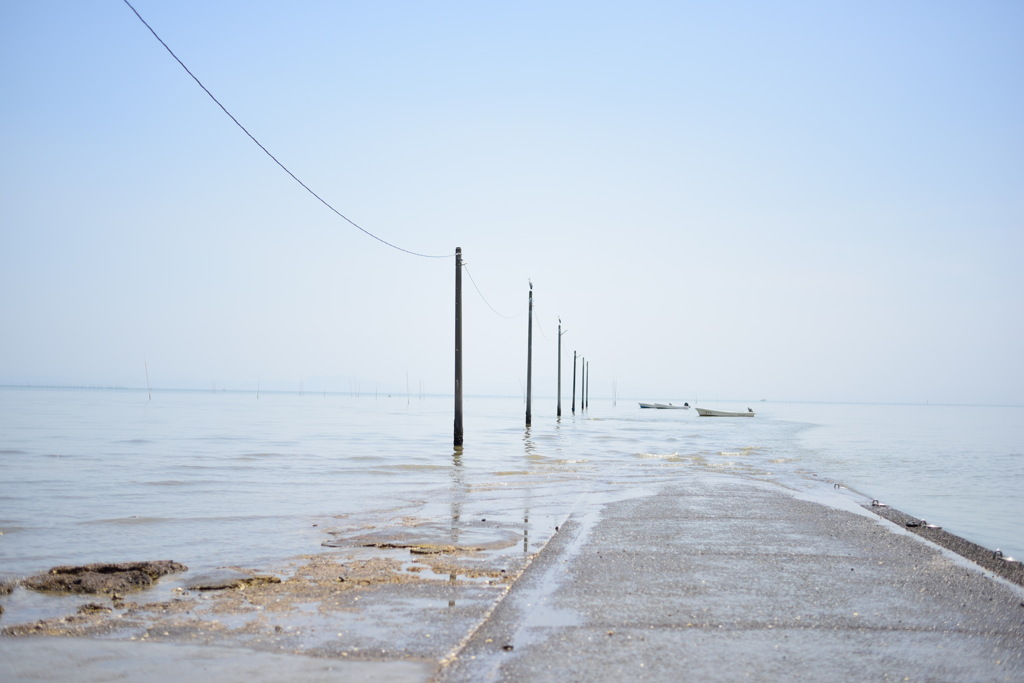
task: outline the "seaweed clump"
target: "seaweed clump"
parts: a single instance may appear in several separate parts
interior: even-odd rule
[[[99,563],[77,566],[60,566],[51,568],[47,573],[27,578],[21,583],[24,587],[44,593],[82,594],[114,594],[129,591],[143,590],[153,585],[156,580],[167,574],[188,571],[186,566],[172,560],[114,563]]]

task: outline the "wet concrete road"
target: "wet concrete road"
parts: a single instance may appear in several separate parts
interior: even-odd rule
[[[457,622],[436,617],[429,624],[410,621],[402,629],[410,639],[425,628],[435,637],[401,657],[346,659],[324,650],[304,655],[256,651],[244,648],[72,638],[0,638],[0,680],[273,681],[283,680],[424,682],[501,681],[686,681],[795,680],[1024,681],[1024,590],[868,511],[830,488],[821,492],[829,506],[769,484],[730,475],[705,474],[642,497],[588,509],[565,523],[499,602],[462,600],[474,611]],[[363,597],[390,611],[385,591]],[[446,623],[455,631],[442,638]]]
[[[676,681],[801,680],[1024,681],[1024,591],[851,504],[845,511],[794,497],[777,487],[731,476],[707,476],[648,497],[612,504],[599,513],[567,523],[450,663],[435,675],[437,681]]]

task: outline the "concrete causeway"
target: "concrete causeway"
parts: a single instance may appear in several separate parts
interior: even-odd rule
[[[463,682],[778,681],[1024,681],[1024,589],[908,530],[899,511],[882,509],[885,519],[828,488],[817,501],[811,494],[733,475],[704,473],[643,496],[601,506],[586,504],[561,527],[510,588],[482,602],[461,622],[439,611],[431,624],[409,622],[403,629],[410,637],[429,627],[437,646],[399,656],[344,658],[325,651],[305,655],[186,642],[130,642],[91,638],[0,638],[0,680],[153,681],[365,681],[457,683]],[[366,592],[363,599],[387,611],[386,593]],[[453,584],[430,590],[450,590],[465,605],[468,588]]]
[[[435,676],[435,681],[688,681],[795,680],[1024,681],[1024,590],[864,510],[841,510],[798,497],[776,486],[727,475],[707,475],[650,496],[611,504],[595,515],[567,522],[460,651]]]

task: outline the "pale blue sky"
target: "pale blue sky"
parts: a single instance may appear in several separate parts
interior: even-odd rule
[[[574,348],[592,361],[592,394],[674,400],[703,398],[998,403],[1024,403],[1024,267],[1024,4],[1017,2],[562,2],[480,3],[133,0],[133,5],[227,108],[313,190],[366,229],[411,251],[448,255],[461,245],[471,274],[499,318],[465,280],[466,391],[519,395],[525,380],[527,278],[536,286],[535,393],[554,395],[557,315],[565,321],[563,364],[570,368]],[[121,1],[1,1],[0,18],[3,93],[0,213],[0,383],[140,385],[173,386],[403,391],[451,392],[454,260],[412,257],[375,242],[332,214],[273,164],[205,95]]]

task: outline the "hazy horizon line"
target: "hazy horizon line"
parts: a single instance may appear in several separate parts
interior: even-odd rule
[[[317,390],[291,389],[170,387],[149,387],[84,384],[52,384],[0,383],[0,389],[48,389],[110,391],[203,393],[327,395],[357,398],[367,397],[408,398],[445,398],[454,399],[454,393],[428,393],[372,391]],[[746,403],[864,405],[923,406],[950,407],[1023,407],[1018,403],[959,403],[871,400],[734,398],[734,397],[694,399],[715,403],[733,402]],[[588,403],[592,400],[606,401],[649,402],[646,397],[601,395],[588,397]],[[525,397],[512,394],[498,394],[480,393],[464,395],[469,398],[520,399],[525,402]],[[557,400],[557,396],[550,394],[535,394],[533,398]],[[563,404],[567,398],[563,395]]]

